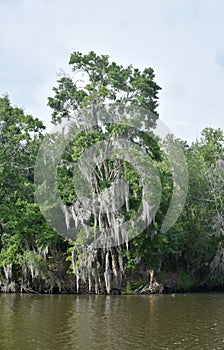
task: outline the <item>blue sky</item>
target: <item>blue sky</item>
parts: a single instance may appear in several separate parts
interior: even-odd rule
[[[56,85],[57,75],[61,70],[69,71],[68,62],[70,54],[74,51],[88,52],[93,50],[100,54],[107,54],[117,63],[125,65],[132,63],[136,67],[143,68],[147,66],[154,68],[157,82],[161,87],[159,113],[162,120],[176,136],[191,141],[198,137],[202,129],[207,126],[224,129],[224,23],[223,19],[224,5],[222,0],[205,1],[197,0],[114,0],[110,2],[99,0],[94,1],[88,0],[0,0],[0,94],[8,93],[13,104],[24,108],[26,112],[39,117],[50,128],[51,112],[46,105],[48,96],[52,95],[52,87]]]

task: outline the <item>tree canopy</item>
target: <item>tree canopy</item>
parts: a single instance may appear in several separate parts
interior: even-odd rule
[[[179,275],[179,290],[185,290],[207,286],[222,286],[224,282],[224,244],[223,240],[224,224],[223,190],[224,168],[224,136],[222,130],[206,127],[201,134],[201,138],[189,145],[185,141],[173,138],[173,142],[181,148],[188,164],[189,184],[187,199],[181,215],[167,233],[162,230],[163,219],[169,208],[174,188],[172,171],[168,157],[152,133],[158,119],[157,106],[160,87],[156,84],[154,70],[150,67],[141,70],[130,65],[126,67],[110,61],[109,55],[98,55],[92,51],[86,55],[75,51],[70,57],[71,73],[61,75],[48,102],[52,110],[52,122],[60,129],[62,143],[57,142],[57,133],[46,136],[44,124],[38,119],[26,114],[21,108],[12,106],[8,95],[0,99],[0,291],[75,292],[85,290],[98,293],[125,289],[128,280],[133,284],[133,288],[147,279],[149,270],[153,270],[162,284],[167,271]],[[45,197],[45,207],[60,224],[65,231],[77,235],[66,238],[66,234],[58,234],[45,219],[35,196],[41,194],[53,178],[44,172],[35,194],[34,172],[38,151],[47,139],[49,145],[46,162],[51,161],[55,168],[56,186],[50,195]],[[142,215],[137,219],[148,223],[139,235],[129,225],[128,233],[118,229],[120,224],[133,220],[143,200]],[[155,193],[160,193],[159,202],[154,211],[147,203],[145,191],[146,185],[151,185]],[[133,126],[121,122],[125,112],[124,106],[130,111],[150,111],[135,115]],[[105,244],[98,248],[92,243],[99,239],[109,242],[110,237],[116,237],[116,244]],[[51,201],[55,192],[59,193],[60,216]],[[151,134],[138,129],[139,117],[144,116],[144,124],[151,130]],[[145,164],[153,170],[150,177],[142,177]],[[112,114],[116,114],[118,110],[122,118],[108,122]],[[49,152],[59,151],[61,157],[54,162],[54,154]],[[99,111],[104,111],[105,119],[99,119]],[[69,126],[68,139],[64,130],[65,124]],[[110,199],[116,196],[116,203]]]

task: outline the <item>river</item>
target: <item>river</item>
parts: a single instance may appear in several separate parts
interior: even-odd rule
[[[167,295],[131,296],[57,295],[40,295],[0,294],[0,350],[64,350],[68,349],[87,350],[141,350],[147,349],[158,350],[207,350],[213,350],[224,349],[224,294],[218,293],[208,294],[178,294],[174,297]]]

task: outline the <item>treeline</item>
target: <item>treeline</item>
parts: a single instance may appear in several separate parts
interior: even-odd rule
[[[84,291],[102,293],[117,290],[130,291],[149,281],[149,271],[154,271],[154,275],[158,282],[163,284],[164,290],[195,290],[201,288],[221,288],[224,284],[224,244],[223,240],[224,226],[223,208],[224,176],[224,135],[221,129],[204,128],[201,137],[190,145],[181,139],[173,140],[183,151],[188,164],[189,184],[186,203],[178,220],[168,232],[162,234],[161,227],[169,206],[173,189],[173,180],[169,162],[164,152],[153,139],[127,126],[122,127],[117,124],[93,128],[91,132],[82,130],[70,141],[58,167],[58,187],[65,209],[74,208],[72,202],[76,197],[73,184],[72,166],[87,148],[108,138],[126,136],[138,144],[145,153],[151,157],[159,173],[162,186],[162,194],[159,209],[147,228],[129,242],[122,242],[119,246],[97,249],[83,246],[82,240],[79,235],[77,241],[67,239],[55,231],[47,222],[41,212],[35,196],[34,177],[34,168],[38,149],[45,136],[45,127],[40,120],[24,113],[22,109],[12,106],[8,96],[0,98],[0,292],[38,292],[47,293]],[[103,101],[123,102],[148,109],[155,113],[150,118],[150,126],[154,128],[157,117],[156,111],[159,88],[154,81],[154,72],[150,67],[141,72],[130,65],[126,68],[110,62],[108,56],[98,56],[92,52],[87,55],[73,53],[69,61],[74,74],[86,73],[89,81],[79,86],[77,76],[64,76],[59,79],[57,88],[53,89],[56,96],[49,98],[49,104],[53,110],[53,123],[58,124],[64,118],[69,118],[70,113]],[[92,191],[96,193],[102,192],[118,179],[123,177],[129,185],[129,203],[116,211],[116,218],[128,219],[133,218],[141,202],[142,190],[137,172],[127,161],[117,159],[113,161],[108,160],[98,167]],[[106,212],[101,218],[93,212],[89,219],[90,234],[94,235],[95,227],[100,228],[102,236],[107,235],[115,214]]]

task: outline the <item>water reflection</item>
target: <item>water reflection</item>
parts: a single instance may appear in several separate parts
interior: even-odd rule
[[[169,295],[135,296],[86,296],[64,295],[0,295],[0,350],[54,350],[78,349],[82,350],[111,349],[142,349],[165,350],[174,349],[181,350],[185,349],[194,350],[203,349],[216,350],[224,348],[224,338],[223,334],[224,326],[223,312],[224,302],[224,294],[199,294],[177,295],[174,299]]]

